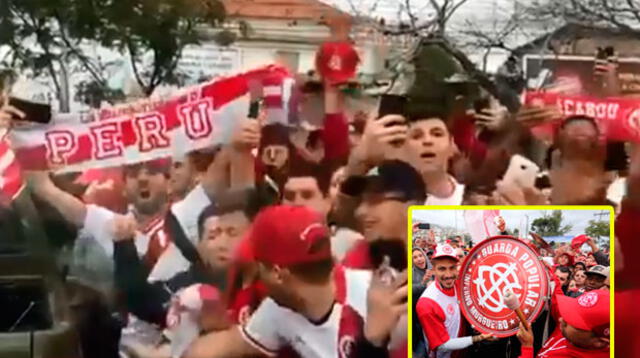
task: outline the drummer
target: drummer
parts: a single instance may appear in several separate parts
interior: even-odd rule
[[[416,311],[425,335],[428,350],[435,352],[435,358],[448,358],[454,356],[452,352],[464,349],[478,342],[495,339],[491,334],[482,334],[473,336],[459,337],[461,321],[461,316],[458,293],[455,287],[458,276],[458,260],[454,248],[446,244],[438,245],[432,259],[432,263],[435,276],[435,280],[427,287],[417,302]]]

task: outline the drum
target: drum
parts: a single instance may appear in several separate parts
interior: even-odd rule
[[[546,300],[550,297],[550,282],[548,268],[538,259],[538,252],[525,242],[510,236],[496,236],[487,239],[474,246],[461,265],[458,285],[460,296],[460,305],[461,311],[471,325],[480,332],[494,335],[501,338],[513,335],[518,331],[520,322],[516,313],[505,305],[503,298],[505,290],[510,290],[517,296],[520,307],[529,322],[535,320],[544,308]]]

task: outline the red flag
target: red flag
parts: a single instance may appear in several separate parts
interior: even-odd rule
[[[498,234],[497,228],[494,222],[495,217],[499,216],[499,210],[466,210],[464,213],[464,217],[467,229],[475,245],[487,238]]]
[[[6,139],[0,139],[0,191],[1,195],[12,200],[20,193],[24,186],[23,180],[22,179],[20,167],[10,146]]]

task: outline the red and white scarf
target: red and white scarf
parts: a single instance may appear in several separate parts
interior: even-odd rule
[[[600,130],[606,139],[616,141],[623,141],[640,142],[640,100],[628,98],[617,98],[613,97],[599,98],[586,95],[571,96],[554,93],[542,92],[530,92],[525,95],[525,103],[535,105],[551,105],[556,104],[563,114],[564,118],[577,115],[583,115],[595,119],[598,124]]]
[[[21,175],[20,167],[10,146],[5,137],[0,140],[0,201],[5,202],[12,200],[17,196],[18,196],[24,186]]]
[[[239,119],[247,117],[250,100],[250,87],[259,87],[267,115],[267,123],[288,123],[288,101],[292,90],[293,82],[285,68],[271,65],[233,76],[214,80],[207,83],[184,89],[171,98],[159,100],[147,100],[90,113],[86,115],[71,115],[47,125],[33,125],[12,130],[10,135],[15,154],[22,167],[29,170],[41,170],[48,169],[58,173],[83,171],[92,168],[103,168],[181,155],[228,141]]]

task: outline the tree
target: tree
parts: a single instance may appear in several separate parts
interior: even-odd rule
[[[534,232],[543,237],[557,236],[561,236],[567,233],[572,229],[572,225],[563,225],[563,216],[562,211],[558,210],[554,210],[550,215],[545,214],[543,217],[533,220],[531,227]]]
[[[88,44],[98,44],[104,48],[118,51],[129,58],[136,80],[145,94],[150,95],[156,87],[163,83],[174,83],[177,79],[176,66],[185,46],[198,43],[200,39],[198,30],[201,25],[219,26],[225,15],[224,6],[217,0],[93,0],[3,0],[0,4],[0,46],[8,47],[9,53],[1,65],[20,71],[27,71],[34,77],[46,76],[52,82],[63,112],[68,110],[68,81],[70,65],[77,63],[82,71],[88,78],[86,87],[91,88],[92,95],[101,92],[108,93],[107,82],[99,59],[87,55],[84,50]]]
[[[610,236],[610,226],[608,221],[602,221],[590,220],[588,226],[585,230],[585,234],[593,238],[608,237]]]
[[[555,0],[541,1],[537,1],[522,3],[531,21],[554,23],[558,25],[558,22],[567,23],[576,23],[589,26],[598,25],[620,30],[635,37],[640,38],[640,3],[634,0]]]
[[[225,12],[223,4],[216,0],[157,0],[153,1],[143,0],[98,0],[89,5],[93,11],[87,11],[91,15],[79,19],[76,29],[82,37],[95,39],[108,48],[114,48],[130,57],[131,63],[136,80],[146,95],[150,95],[157,86],[163,83],[177,83],[176,67],[185,46],[199,43],[200,37],[198,30],[199,25],[218,26],[224,19]],[[86,0],[80,3],[87,4]]]
[[[514,12],[509,16],[507,21],[503,21],[505,17],[496,15],[492,17],[491,27],[487,30],[486,23],[475,21],[469,19],[465,21],[465,28],[462,32],[466,39],[464,46],[476,50],[483,51],[482,71],[487,71],[488,58],[493,49],[504,50],[512,53],[516,48],[510,43],[511,38],[521,30],[521,27],[519,14]]]

